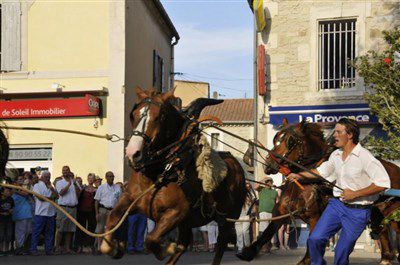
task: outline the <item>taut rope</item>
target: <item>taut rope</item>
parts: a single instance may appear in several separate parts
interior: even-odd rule
[[[124,140],[126,139],[122,138],[115,134],[104,134],[106,135],[88,133],[79,131],[63,129],[48,128],[36,127],[28,127],[8,126],[0,126],[0,129],[21,130],[42,131],[61,132],[75,134],[93,137],[99,138],[103,138],[112,142],[115,142]]]

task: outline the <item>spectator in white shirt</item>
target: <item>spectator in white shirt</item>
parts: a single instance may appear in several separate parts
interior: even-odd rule
[[[56,189],[59,195],[58,204],[67,212],[74,218],[76,219],[78,199],[79,195],[81,191],[76,183],[73,178],[73,175],[68,166],[64,166],[62,169],[62,178],[56,184]],[[65,253],[68,254],[72,253],[70,246],[73,234],[76,230],[76,226],[71,220],[67,218],[65,214],[58,210],[57,209],[56,228],[57,226],[56,248],[56,252],[61,253],[61,248],[60,248],[62,236],[65,235]]]
[[[37,248],[39,237],[43,230],[45,235],[45,251],[46,255],[52,255],[52,249],[54,237],[55,217],[55,207],[49,203],[35,196],[35,213],[32,232],[31,247],[30,251],[32,255],[37,255]],[[58,198],[58,195],[54,188],[51,184],[50,180],[50,176],[51,176],[49,171],[43,171],[41,175],[41,179],[38,183],[33,186],[33,191],[39,194],[52,200]]]
[[[94,197],[95,201],[95,208],[97,225],[96,228],[96,233],[103,233],[105,229],[106,220],[111,210],[113,209],[121,194],[121,189],[119,185],[114,184],[114,172],[108,171],[105,176],[107,182],[99,186]],[[98,244],[98,248],[100,251],[101,240],[99,237]]]

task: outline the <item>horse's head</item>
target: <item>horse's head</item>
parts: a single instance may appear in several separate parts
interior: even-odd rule
[[[160,93],[151,89],[145,90],[138,87],[136,90],[138,100],[130,113],[130,117],[133,129],[131,138],[126,148],[126,156],[134,167],[139,161],[143,161],[149,158],[148,155],[165,147],[173,142],[178,140],[185,126],[185,118],[190,124],[192,119],[198,119],[202,110],[207,106],[221,103],[223,100],[210,99],[206,98],[199,98],[194,101],[183,111],[179,112],[176,107],[172,105],[172,99],[175,99],[174,94],[174,89],[165,93]]]
[[[144,151],[148,152],[150,150],[163,147],[162,146],[158,146],[162,140],[169,136],[166,132],[161,132],[162,128],[166,121],[168,115],[173,112],[177,113],[175,107],[171,104],[170,100],[174,98],[174,89],[165,93],[160,93],[153,90],[152,89],[144,90],[137,86],[136,90],[137,98],[137,102],[130,113],[130,118],[133,130],[132,135],[125,150],[125,155],[134,166],[139,160],[144,159],[143,155]]]
[[[327,147],[322,130],[318,124],[314,123],[308,123],[304,121],[289,126],[285,118],[282,124],[282,128],[275,136],[273,140],[274,147],[273,147],[272,151],[292,161],[305,166],[311,166],[323,157]],[[298,172],[299,169],[278,157],[273,158],[270,154],[266,160],[266,165],[264,169],[266,174],[273,174],[278,173],[280,166],[284,166],[290,168],[292,172]]]

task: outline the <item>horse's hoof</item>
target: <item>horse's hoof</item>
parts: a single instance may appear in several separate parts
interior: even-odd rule
[[[178,248],[177,244],[173,242],[174,243],[170,243],[168,247],[167,247],[165,252],[166,252],[167,255],[173,255],[177,253],[178,249]]]
[[[122,248],[118,247],[114,249],[112,254],[111,257],[113,259],[121,259],[124,255],[124,250]]]
[[[299,265],[310,265],[311,264],[311,260],[309,259],[305,259],[307,260],[303,260],[296,264]]]
[[[243,248],[242,252],[236,254],[237,257],[242,260],[247,261],[252,261],[257,254],[257,252],[251,247],[246,247],[244,248]]]

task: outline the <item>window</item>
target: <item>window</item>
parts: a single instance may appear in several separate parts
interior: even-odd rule
[[[211,133],[211,148],[215,150],[218,150],[219,144],[219,133]]]
[[[345,19],[347,20],[319,21],[319,28],[318,49],[319,47],[318,58],[319,63],[318,72],[318,85],[319,89],[333,89],[346,88],[355,86],[355,69],[349,66],[349,62],[355,59],[356,53],[356,19]]]
[[[21,3],[18,1],[3,1],[1,5],[1,25],[0,34],[1,38],[0,59],[1,63],[0,70],[3,71],[17,71],[21,70]]]
[[[153,88],[161,92],[165,92],[164,81],[164,63],[163,59],[159,56],[156,50],[153,50]]]

